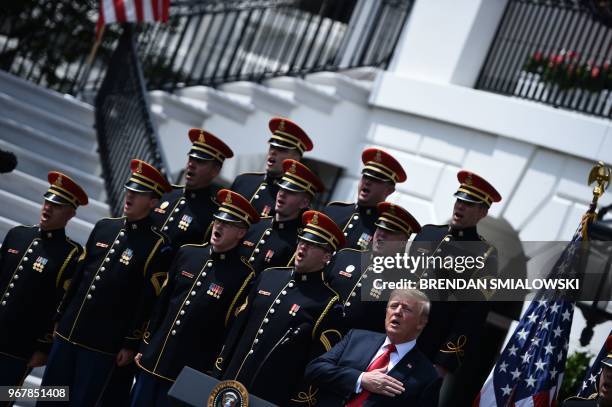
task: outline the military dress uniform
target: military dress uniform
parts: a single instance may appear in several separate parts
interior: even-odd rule
[[[240,194],[249,200],[261,216],[274,216],[276,195],[279,189],[277,183],[281,176],[276,176],[263,172],[251,172],[238,175],[231,186],[230,189]],[[288,119],[276,117],[269,120],[269,128],[272,133],[271,137],[268,141],[269,145],[278,149],[293,150],[297,150],[301,156],[304,152],[313,150],[313,144],[307,133],[295,123]]]
[[[369,248],[376,227],[375,223],[378,217],[376,206],[368,207],[363,206],[358,203],[352,203],[335,201],[329,203],[323,212],[327,215],[337,224],[341,227],[347,242],[345,247],[363,250]],[[406,181],[406,175],[401,165],[397,160],[387,153],[382,150],[374,148],[368,148],[362,152],[362,161],[364,165],[362,172],[362,176],[371,178],[392,184],[400,183]]]
[[[167,391],[185,365],[201,371],[212,370],[216,357],[220,350],[232,312],[245,298],[248,285],[255,277],[255,272],[239,253],[240,249],[237,241],[236,246],[227,252],[215,252],[212,245],[184,245],[178,252],[169,272],[168,281],[156,306],[149,328],[143,339],[142,356],[137,362],[142,371],[139,375],[132,396],[132,406],[168,406]],[[224,189],[219,192],[218,199],[222,204],[215,217],[224,221],[243,222],[245,227],[259,220],[259,215],[246,199],[231,191]]]
[[[428,323],[419,337],[417,344],[433,363],[455,373],[454,378],[453,402],[447,401],[441,405],[464,405],[481,388],[476,377],[481,372],[473,372],[473,363],[478,357],[478,346],[482,339],[481,335],[490,307],[485,292],[458,293],[443,291],[428,293],[432,302]],[[410,250],[412,256],[435,256],[440,258],[465,256],[482,257],[485,267],[468,269],[461,273],[461,278],[474,279],[495,277],[497,270],[497,252],[495,247],[479,235],[476,226],[456,230],[449,225],[425,225],[413,241]],[[494,202],[500,201],[501,197],[494,187],[476,174],[461,170],[458,174],[460,186],[454,195],[457,199],[489,206]],[[415,276],[419,278],[439,278],[452,279],[458,275],[454,269],[442,269],[430,267],[416,271]],[[451,296],[458,298],[466,296],[467,301],[451,301]],[[460,395],[466,399],[461,402]]]
[[[81,246],[67,237],[64,229],[42,230],[39,225],[14,227],[7,233],[0,251],[0,338],[0,386],[17,386],[21,384],[28,370],[26,365],[33,354],[37,351],[48,353],[52,345],[53,316],[58,305],[73,274],[75,265],[83,250]],[[72,205],[75,209],[80,205],[85,205],[89,202],[86,193],[66,175],[51,171],[48,175],[50,186],[44,196],[45,200],[61,205]]]
[[[282,266],[290,266],[297,245],[298,235],[301,230],[301,213],[294,220],[279,221],[274,217],[263,218],[260,222],[250,228],[243,240],[242,247],[242,252],[247,258],[249,263],[258,273],[267,268]],[[303,164],[294,160],[288,159],[283,162],[284,173],[278,184],[281,189],[296,193],[307,193],[311,199],[319,192],[323,190],[324,186],[318,177]]]
[[[398,270],[390,270],[388,275],[375,273],[372,268],[372,251],[359,250],[350,248],[345,248],[336,253],[332,261],[325,269],[325,274],[331,288],[339,294],[343,309],[343,325],[346,330],[355,329],[362,329],[384,333],[385,329],[384,323],[386,310],[386,298],[381,298],[382,291],[374,287],[374,280],[380,278],[386,281],[399,281]],[[406,242],[411,234],[420,232],[420,225],[409,212],[399,206],[385,201],[377,205],[378,218],[375,223],[376,227],[393,232],[400,232],[406,235]]]
[[[597,393],[593,393],[593,394],[586,398],[575,396],[569,398],[564,401],[561,405],[563,407],[596,407],[600,406],[600,401]]]
[[[91,233],[67,294],[58,310],[59,321],[55,340],[43,378],[43,385],[70,385],[71,403],[75,405],[93,405],[99,398],[113,370],[117,353],[122,349],[136,350],[142,337],[152,306],[166,278],[169,249],[167,238],[155,227],[151,218],[147,217],[136,221],[129,221],[125,218],[106,218],[97,222]],[[133,173],[125,187],[139,192],[153,192],[160,196],[162,192],[170,190],[170,185],[156,169],[139,160],[132,160],[131,166]]]
[[[339,314],[337,294],[325,284],[321,272],[297,273],[293,267],[267,269],[258,276],[246,302],[240,307],[238,316],[229,332],[222,351],[215,364],[215,375],[226,380],[239,380],[252,394],[282,406],[297,403],[305,406],[312,405],[316,390],[311,389],[296,394],[301,383],[305,365],[312,359],[330,348],[340,339],[340,333],[336,324]],[[343,244],[341,232],[333,222],[319,212],[308,211],[302,216],[306,225],[300,238],[318,244],[328,243],[334,250]]]
[[[152,217],[157,227],[169,237],[172,246],[176,251],[182,245],[192,243],[199,244],[206,240],[214,214],[218,207],[216,195],[220,188],[214,184],[204,188],[196,189],[187,189],[183,186],[175,186],[172,191],[163,195],[160,200],[160,204],[153,210]],[[188,135],[192,144],[189,156],[195,160],[206,161],[215,160],[222,165],[225,159],[233,157],[233,152],[225,143],[212,134],[200,129],[190,129]]]
[[[571,397],[567,399],[562,403],[561,407],[595,407],[607,405],[610,405],[610,397],[608,389],[608,400],[604,400],[600,396],[598,390],[586,398],[578,396]],[[600,384],[601,379],[606,380],[612,370],[612,335],[609,335],[604,345],[607,352],[606,356],[601,359],[601,366],[602,370],[598,379],[595,383],[596,389]]]

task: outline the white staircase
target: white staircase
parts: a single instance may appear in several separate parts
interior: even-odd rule
[[[12,151],[18,157],[18,166],[12,173],[0,175],[0,242],[9,229],[19,224],[36,224],[39,219],[42,197],[48,188],[47,173],[52,170],[60,171],[71,177],[83,187],[90,197],[89,204],[78,209],[77,216],[70,221],[67,228],[68,236],[84,245],[94,223],[101,218],[109,215],[109,209],[105,201],[104,181],[100,176],[101,170],[95,133],[93,107],[68,96],[51,91],[4,72],[0,72],[0,149]]]
[[[172,94],[155,90],[150,93],[152,109],[157,121],[160,144],[168,163],[170,173],[174,176],[184,167],[190,144],[186,131],[191,127],[201,127],[219,136],[234,150],[235,157],[225,162],[221,175],[223,181],[230,183],[237,174],[248,171],[261,171],[269,137],[268,122],[272,116],[283,116],[295,121],[309,134],[315,143],[314,151],[306,153],[308,157],[346,168],[346,174],[358,174],[360,152],[366,143],[371,112],[368,102],[374,81],[379,71],[373,68],[362,68],[343,72],[325,72],[310,74],[303,78],[291,77],[281,77],[270,79],[261,84],[249,82],[235,82],[222,85],[217,89],[201,86],[184,88]],[[343,177],[337,187],[333,199],[350,199],[354,193],[356,179]]]

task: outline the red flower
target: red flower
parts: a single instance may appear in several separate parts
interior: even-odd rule
[[[534,53],[533,57],[534,61],[539,62],[542,60],[542,52],[540,51],[538,51]]]
[[[596,66],[591,69],[591,77],[595,79],[599,77],[600,72],[600,68]]]
[[[561,54],[554,57],[554,61],[555,65],[557,65],[563,63],[563,59],[564,59],[562,54]]]

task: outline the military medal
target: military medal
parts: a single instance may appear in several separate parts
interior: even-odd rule
[[[250,241],[244,240],[243,243],[244,246],[248,247],[252,247],[256,244]]]
[[[265,256],[265,262],[270,262],[274,254],[274,251],[272,250],[268,250]]]
[[[8,251],[8,253],[14,254],[18,254],[20,252],[17,250],[9,248]]]
[[[346,270],[342,270],[338,273],[341,275],[347,278],[351,278],[352,277],[352,273],[355,269],[355,266],[353,265],[348,265],[346,268]]]
[[[223,287],[218,285],[214,283],[211,283],[207,291],[207,294],[215,298],[219,299],[223,290]]]
[[[268,216],[271,210],[271,206],[269,205],[265,205],[261,212],[261,216]]]
[[[41,273],[43,272],[44,268],[48,261],[49,260],[41,256],[39,256],[33,265],[33,269],[38,272]]]
[[[126,265],[128,265],[133,255],[133,250],[128,248],[122,254],[120,260],[120,262]]]
[[[188,272],[184,270],[182,272],[181,270],[181,275],[189,278],[192,279],[194,278],[194,274]]]
[[[178,224],[178,228],[184,231],[188,228],[193,219],[191,216],[187,215],[183,215],[182,219],[180,220]]]
[[[378,299],[379,299],[382,293],[382,290],[374,288],[372,288],[370,292],[370,296],[375,298]]]
[[[270,296],[271,294],[271,292],[263,290],[259,290],[258,293],[259,294],[267,296]]]
[[[369,244],[372,238],[372,236],[367,233],[364,232],[360,237],[358,240],[357,245],[361,247],[361,248],[365,250]]]
[[[300,308],[300,305],[296,304],[293,304],[290,309],[289,312],[290,315],[292,316],[296,316],[296,314]]]

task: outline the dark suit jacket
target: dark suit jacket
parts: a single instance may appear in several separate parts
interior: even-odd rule
[[[366,370],[373,357],[385,340],[385,334],[362,330],[351,330],[344,338],[329,351],[310,362],[305,371],[305,380],[319,387],[318,402],[317,406],[329,407],[334,406],[344,406],[349,399],[354,396],[354,391],[359,375]],[[389,397],[373,394],[364,402],[364,407],[381,406],[432,406],[437,405],[437,393],[440,383],[433,365],[427,359],[422,352],[415,347],[404,356],[391,370],[388,374],[402,382],[406,391],[395,397]]]

